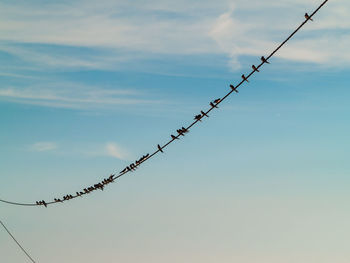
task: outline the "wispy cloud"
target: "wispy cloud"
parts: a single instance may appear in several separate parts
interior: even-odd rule
[[[0,4],[0,39],[5,43],[34,43],[81,47],[99,48],[107,51],[96,54],[68,53],[63,52],[59,53],[34,47],[16,47],[12,45],[2,45],[3,50],[32,62],[57,67],[110,68],[142,56],[152,56],[166,54],[225,54],[231,59],[229,66],[235,68],[239,66],[238,56],[262,54],[274,47],[277,42],[299,23],[295,15],[300,14],[300,22],[302,21],[304,12],[313,10],[321,1],[315,0],[310,1],[288,0],[279,1],[269,0],[264,1],[254,0],[248,2],[241,0],[216,2],[204,0],[199,3],[189,3],[185,1],[153,1],[152,5],[139,1],[128,2],[105,0],[98,6],[92,1],[75,1],[34,5],[23,2],[15,5],[10,2]],[[316,64],[347,65],[349,60],[343,58],[350,42],[345,31],[350,28],[350,22],[347,18],[350,2],[345,0],[330,1],[322,12],[318,14],[315,22],[308,25],[304,30],[305,34],[296,38],[290,45],[288,51],[279,54],[280,58],[303,62],[311,62]],[[337,47],[333,49],[325,42],[330,42]],[[112,50],[124,50],[124,52],[116,52]],[[323,34],[320,29],[328,31]],[[339,62],[331,64],[335,59]]]
[[[119,144],[115,142],[110,142],[95,144],[86,144],[83,146],[79,147],[80,149],[75,153],[80,155],[84,155],[88,157],[109,157],[115,158],[121,160],[132,160],[130,152]],[[68,152],[72,153],[72,150]]]
[[[36,86],[23,88],[21,87],[14,87],[0,88],[0,100],[8,101],[25,104],[39,105],[40,106],[61,108],[80,109],[109,108],[113,106],[138,105],[138,106],[143,105],[158,104],[162,102],[158,100],[142,99],[145,95],[134,90],[122,89],[104,89],[72,83],[61,83],[61,85],[55,84],[49,84],[45,86],[40,85]]]
[[[50,151],[54,150],[58,148],[58,144],[54,142],[38,142],[33,144],[29,147],[31,151],[40,152]]]
[[[128,160],[129,158],[129,154],[123,149],[118,145],[117,144],[112,142],[108,142],[105,146],[105,150],[107,155],[121,160]]]
[[[295,16],[291,17],[290,15],[282,16],[277,13],[281,11],[286,12],[280,9],[287,7],[286,3],[291,4],[287,11],[301,9],[299,1],[293,4],[286,1],[280,6],[281,3],[275,5],[264,1],[263,7],[257,3],[257,6],[253,5],[249,1],[249,12],[257,15],[246,17],[242,16],[238,10],[232,6],[218,17],[209,34],[217,43],[221,51],[226,53],[231,59],[228,65],[234,70],[238,69],[240,65],[238,58],[243,55],[250,55],[259,56],[271,51],[278,45],[283,38],[303,20],[303,11],[295,12],[295,14],[301,13],[300,17],[297,21]],[[276,54],[277,57],[293,61],[312,63],[317,65],[333,67],[340,66],[349,66],[350,62],[347,50],[350,43],[350,38],[346,32],[338,29],[350,29],[350,23],[345,21],[345,15],[343,11],[346,5],[350,8],[350,4],[340,1],[344,4],[340,10],[338,4],[326,6],[325,14],[320,13],[316,17],[316,21],[307,25],[300,34],[295,37],[291,42]],[[313,10],[319,3],[319,1],[314,1]],[[257,14],[256,7],[261,8]]]

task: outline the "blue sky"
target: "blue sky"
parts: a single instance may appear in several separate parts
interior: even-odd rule
[[[348,17],[350,5],[347,0],[331,1],[278,54],[236,94],[228,99],[201,124],[193,128],[185,138],[167,148],[165,153],[144,164],[138,171],[109,186],[106,190],[48,209],[15,207],[0,204],[1,218],[38,262],[173,262],[308,263],[349,262],[349,183],[349,88],[350,58],[348,54],[350,21]],[[5,1],[0,2],[0,149],[1,198],[17,201],[49,200],[82,189],[121,169],[144,154],[153,151],[157,144],[165,143],[178,128],[190,123],[200,110],[208,109],[210,101],[226,94],[230,83],[238,83],[242,73],[249,72],[252,64],[258,64],[260,56],[269,54],[302,20],[305,12],[311,13],[321,2],[316,0],[250,1],[110,1]],[[0,247],[1,261],[14,263],[25,262],[25,258],[5,232],[0,231]]]

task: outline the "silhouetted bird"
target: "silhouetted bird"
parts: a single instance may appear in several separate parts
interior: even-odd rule
[[[265,63],[270,64],[270,62],[268,62],[266,58],[263,56],[262,55],[261,60],[264,64]]]
[[[104,186],[99,183],[97,184],[96,184],[93,186],[97,189],[99,189],[103,191],[104,187]]]
[[[216,104],[218,103],[222,100],[219,98],[215,100],[212,102]]]
[[[157,146],[159,150],[159,151],[163,153],[162,147],[158,144]]]
[[[209,117],[205,112],[201,111],[201,114],[204,116]]]
[[[240,77],[242,77],[243,81],[245,81],[249,82],[247,78],[246,78],[244,74]]]
[[[230,88],[237,93],[238,93],[237,87],[235,87],[231,84],[230,83]]]
[[[255,71],[260,72],[256,67],[255,65],[252,65],[252,69]]]
[[[214,105],[213,102],[210,102],[210,106],[213,108],[218,108],[218,106]]]
[[[202,116],[200,113],[199,115],[195,115],[194,119],[200,121],[201,121]]]
[[[126,172],[127,171],[127,167],[121,171],[120,170],[120,174]]]
[[[309,20],[313,21],[313,19],[307,14],[309,13],[305,13],[305,15],[304,15],[307,20]]]
[[[184,136],[184,132],[180,129],[177,130],[177,131],[179,135],[180,135]]]
[[[171,135],[171,137],[173,140],[180,139],[176,137],[177,136]]]
[[[44,206],[47,207],[47,203],[43,200],[41,201]]]
[[[189,131],[189,130],[183,127],[181,128],[183,129],[181,129],[183,133],[188,133]]]

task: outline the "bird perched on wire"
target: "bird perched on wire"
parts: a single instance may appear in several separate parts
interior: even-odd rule
[[[171,137],[173,140],[180,139],[175,136],[171,134]]]
[[[219,98],[215,100],[214,99],[213,103],[218,104],[220,101],[221,103],[221,98]]]
[[[184,136],[184,132],[180,129],[177,129],[178,134]]]
[[[205,112],[201,111],[201,114],[204,116],[209,117]]]
[[[162,147],[158,144],[157,146],[159,151],[163,153]]]
[[[261,60],[264,64],[265,63],[270,64],[270,62],[268,62],[266,58],[263,56],[262,55]]]
[[[255,65],[252,65],[252,69],[255,71],[260,72]]]
[[[201,121],[202,116],[200,113],[199,115],[195,115],[194,119],[198,121]]]
[[[230,83],[230,88],[237,93],[238,93],[237,87],[235,87],[231,84]]]
[[[121,172],[120,170],[120,174],[123,173],[125,173],[128,169],[127,168],[129,167],[125,167]]]
[[[310,20],[313,21],[313,19],[307,14],[309,13],[305,13],[305,15],[304,15],[306,20]]]
[[[210,102],[210,106],[213,108],[218,108],[218,105],[217,107],[214,103],[213,105],[213,102]]]
[[[241,75],[243,76],[241,76],[243,80],[244,81],[245,81],[249,82],[247,78],[246,78],[244,74]]]
[[[135,164],[132,163],[131,165],[130,163],[129,167],[132,168],[130,169],[134,171],[136,168]]]
[[[181,129],[183,133],[188,133],[190,131],[184,127],[181,128]]]

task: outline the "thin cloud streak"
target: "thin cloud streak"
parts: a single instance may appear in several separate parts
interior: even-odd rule
[[[58,144],[54,142],[39,142],[35,143],[29,147],[31,151],[38,152],[43,152],[52,151],[58,148]]]
[[[156,1],[155,8],[137,1],[133,3],[126,3],[104,0],[99,8],[90,1],[74,1],[66,3],[37,6],[23,4],[22,8],[8,4],[0,4],[0,40],[21,43],[36,43],[68,46],[98,48],[107,50],[110,55],[100,54],[93,56],[79,54],[59,55],[33,48],[7,46],[2,49],[32,62],[55,67],[111,68],[117,65],[123,65],[128,61],[133,61],[141,56],[152,57],[167,54],[226,54],[230,61],[227,65],[235,71],[239,66],[238,56],[263,54],[279,41],[275,36],[286,32],[295,26],[296,15],[300,14],[301,21],[305,12],[320,1],[313,0],[311,4],[304,1],[285,0],[276,2],[271,0],[263,2],[254,0],[247,3],[241,0],[216,2],[202,0],[200,5],[193,3],[189,6],[187,2]],[[350,40],[344,36],[336,44],[337,48],[331,48],[323,41],[333,42],[332,34],[323,35],[319,33],[311,36],[305,35],[302,39],[298,37],[289,47],[294,56],[289,56],[285,53],[278,56],[284,59],[303,62],[310,62],[320,65],[328,64],[333,67],[350,64],[347,59],[342,59],[347,50]],[[346,10],[350,8],[350,2],[343,0],[328,3],[327,11],[320,13],[317,17],[320,23],[309,24],[306,30],[309,34],[324,29],[334,30],[350,28]],[[123,55],[112,51],[118,49],[124,49]],[[322,60],[318,59],[318,54],[323,54]],[[315,46],[320,51],[316,53]],[[277,16],[274,12],[280,12]]]
[[[70,153],[74,152],[74,154],[78,155],[82,155],[89,158],[94,157],[92,158],[101,157],[111,157],[115,159],[130,161],[132,159],[131,156],[130,152],[119,144],[115,142],[111,141],[108,142],[95,144],[85,144],[82,146],[80,146],[78,151],[75,151],[71,149],[70,148],[68,152]]]
[[[120,105],[140,105],[161,104],[163,101],[157,100],[142,99],[143,94],[134,90],[118,89],[113,90],[111,89],[102,89],[91,87],[86,87],[76,84],[78,85],[62,83],[62,86],[57,85],[45,88],[41,87],[25,88],[18,88],[12,87],[0,89],[0,100],[14,102],[18,103],[60,108],[82,109],[105,108]]]

